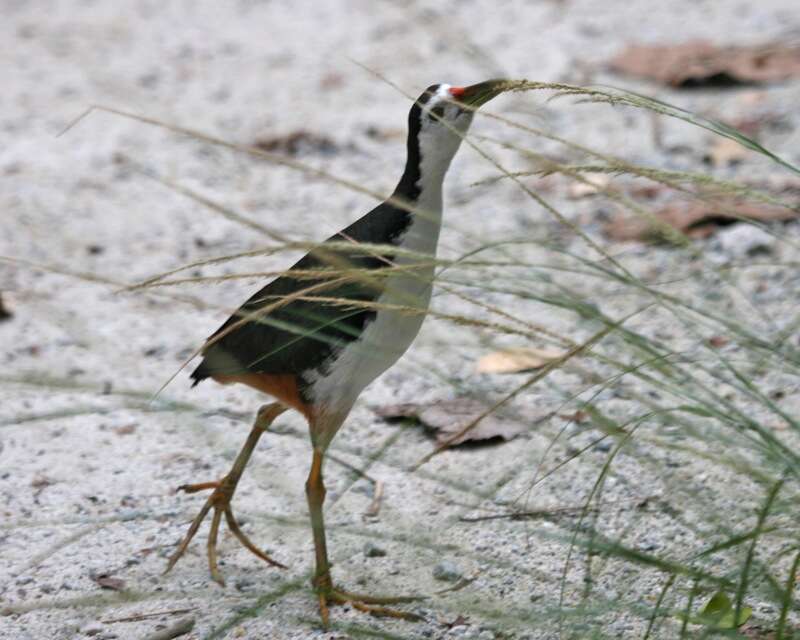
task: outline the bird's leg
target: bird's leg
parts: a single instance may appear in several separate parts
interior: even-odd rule
[[[333,588],[330,573],[330,567],[327,555],[326,537],[324,527],[323,511],[322,511],[326,493],[322,475],[322,467],[324,456],[322,451],[315,448],[313,452],[312,465],[306,485],[306,490],[315,547],[315,574],[313,580],[313,585],[320,594],[330,592]],[[320,596],[320,607],[324,622],[327,624],[327,612],[322,594]]]
[[[191,493],[213,488],[213,491],[198,514],[193,521],[175,553],[170,557],[165,573],[171,570],[184,553],[209,511],[213,508],[214,512],[207,542],[207,553],[211,577],[224,587],[224,580],[218,568],[216,545],[221,518],[224,513],[228,527],[242,545],[254,554],[271,565],[282,568],[287,567],[273,559],[257,547],[240,528],[232,512],[231,501],[241,476],[261,436],[278,416],[286,410],[285,406],[278,402],[260,407],[253,426],[245,444],[239,453],[229,473],[220,480],[181,486],[178,490]]]
[[[322,475],[324,452],[314,447],[312,465],[306,485],[306,489],[315,547],[315,573],[312,581],[318,600],[323,627],[329,627],[329,605],[348,603],[356,609],[375,616],[399,618],[410,620],[420,620],[420,616],[410,613],[396,610],[380,605],[395,604],[415,601],[421,599],[416,597],[378,597],[356,594],[335,587],[332,581],[327,553],[326,538],[324,526],[323,508],[326,492]]]

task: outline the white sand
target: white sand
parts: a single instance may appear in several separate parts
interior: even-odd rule
[[[428,618],[421,623],[376,620],[345,608],[332,610],[338,631],[322,634],[308,583],[312,556],[303,485],[311,455],[301,419],[286,415],[276,425],[282,434],[264,437],[234,503],[248,533],[291,569],[276,571],[252,557],[225,532],[220,545],[226,589],[209,580],[204,553],[204,529],[172,574],[161,576],[165,560],[204,498],[173,493],[181,483],[214,479],[228,468],[262,399],[250,390],[205,384],[191,391],[184,370],[151,406],[147,400],[233,308],[257,286],[258,279],[133,294],[116,294],[116,288],[187,263],[265,246],[267,239],[161,186],[119,162],[119,153],[290,238],[319,240],[367,210],[375,200],[364,193],[110,114],[95,113],[62,138],[54,135],[92,102],[154,117],[241,144],[302,130],[332,138],[337,154],[305,154],[298,159],[382,194],[392,188],[401,170],[408,98],[353,63],[370,65],[411,95],[437,80],[464,85],[497,75],[554,81],[605,82],[653,91],[652,86],[590,70],[633,39],[655,42],[704,36],[720,43],[761,41],[781,35],[798,22],[796,0],[635,2],[584,0],[520,2],[128,2],[1,2],[0,255],[99,277],[98,283],[0,261],[0,288],[16,315],[0,326],[0,608],[0,638],[138,638],[189,615],[197,620],[190,638],[355,638],[347,624],[406,637],[545,637],[538,612],[557,606],[566,545],[542,537],[561,530],[549,521],[459,523],[472,506],[512,499],[528,485],[549,438],[534,435],[499,447],[449,451],[413,474],[404,470],[433,446],[421,431],[382,423],[369,405],[453,396],[453,384],[497,397],[523,378],[474,376],[474,361],[490,347],[486,334],[429,320],[409,356],[368,390],[331,452],[386,484],[379,520],[364,521],[372,486],[332,461],[327,473],[331,499],[327,515],[335,576],[347,587],[378,592],[432,594],[448,585],[434,580],[431,568],[444,558],[479,578],[465,589],[412,606]],[[453,257],[478,240],[553,236],[578,251],[582,246],[509,182],[474,189],[470,182],[497,174],[476,152],[462,149],[448,178],[442,254]],[[639,161],[656,162],[649,115],[597,107],[576,107],[530,95],[502,96],[487,109]],[[726,481],[689,460],[645,481],[634,461],[626,462],[607,488],[609,499],[628,501],[665,493],[691,478],[714,489]],[[580,504],[591,488],[606,454],[592,451],[530,494],[531,508]],[[657,546],[689,544],[672,518],[655,510],[645,518],[620,508],[611,527]],[[638,593],[651,604],[661,584],[657,573],[631,577],[624,566],[596,587],[609,600]],[[742,92],[665,94],[684,105],[729,118],[743,110]],[[515,407],[529,421],[559,406],[561,396],[545,384],[527,393]],[[629,254],[632,267],[669,273],[682,267],[681,253],[660,249]],[[281,269],[295,256],[281,255],[202,269],[203,275]],[[556,314],[535,320],[580,340],[598,329],[567,313]],[[704,133],[681,123],[664,123],[667,143],[703,146]],[[763,91],[767,106],[796,105],[800,92],[796,84]],[[620,616],[605,625],[609,636],[641,636],[642,620]],[[481,117],[472,132],[536,143]],[[766,140],[797,161],[797,114],[794,131]],[[125,592],[102,590],[90,576],[107,573],[125,581]],[[441,296],[435,306],[444,313],[476,312],[475,308]],[[562,209],[583,225],[593,205],[580,201]],[[528,168],[517,156],[487,146],[511,169]],[[192,610],[128,623],[108,620],[181,609]],[[369,539],[389,553],[365,559],[362,549]],[[533,262],[557,259],[536,247],[526,256]],[[764,303],[779,313],[788,302],[778,294]],[[568,582],[568,598],[581,587],[579,569]],[[558,384],[578,387],[578,379],[562,373]],[[200,309],[174,296],[200,298]],[[692,283],[690,295],[701,295],[703,283]],[[461,614],[467,623],[447,628]]]

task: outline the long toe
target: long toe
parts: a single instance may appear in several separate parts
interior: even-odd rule
[[[423,597],[409,596],[392,597],[388,596],[374,596],[363,594],[357,594],[334,587],[327,590],[322,589],[318,590],[320,613],[324,629],[328,627],[329,614],[328,609],[330,605],[343,605],[348,604],[357,610],[373,616],[418,621],[424,619],[417,614],[389,607],[384,605],[408,603],[424,599]]]
[[[424,620],[420,615],[384,606],[388,604],[398,604],[412,602],[421,599],[413,597],[392,597],[378,596],[356,595],[346,591],[335,589],[328,595],[328,602],[332,604],[348,604],[357,610],[378,617],[384,617],[414,621]]]
[[[266,553],[257,547],[241,529],[234,516],[229,505],[225,510],[226,521],[229,529],[236,537],[242,545],[255,555],[272,566],[283,569],[287,569],[287,566],[275,560]]]
[[[219,482],[209,482],[181,487],[185,491],[192,492],[211,488],[215,489],[192,522],[186,534],[179,544],[178,548],[170,558],[164,573],[168,573],[185,553],[191,541],[197,533],[201,524],[211,510],[214,510],[207,540],[207,556],[210,574],[213,580],[222,586],[226,585],[224,579],[219,569],[217,547],[220,527],[223,515],[230,530],[241,544],[252,553],[264,561],[273,566],[285,569],[285,565],[275,560],[256,546],[241,529],[236,520],[231,507],[232,492],[224,479]]]

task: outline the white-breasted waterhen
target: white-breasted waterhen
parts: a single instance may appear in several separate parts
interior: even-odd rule
[[[405,171],[391,197],[307,254],[282,275],[254,294],[206,341],[202,362],[191,375],[195,385],[208,377],[222,384],[243,383],[274,397],[278,402],[261,407],[248,439],[228,474],[221,481],[182,486],[186,492],[214,489],[169,562],[167,572],[183,554],[209,510],[214,510],[206,549],[212,578],[224,585],[217,565],[216,546],[219,527],[223,514],[232,533],[250,551],[273,566],[284,567],[260,550],[239,528],[230,505],[240,477],[262,433],[288,407],[299,411],[309,423],[313,457],[306,488],[315,548],[316,566],[313,581],[324,626],[328,626],[328,604],[347,603],[371,614],[415,619],[415,615],[387,608],[387,604],[410,601],[415,598],[380,598],[353,594],[335,587],[331,579],[323,518],[324,487],[322,474],[325,452],[364,388],[401,358],[418,333],[430,302],[436,250],[442,219],[442,185],[448,167],[472,121],[475,109],[502,92],[506,81],[492,80],[467,87],[455,87],[444,84],[430,86],[410,109]]]

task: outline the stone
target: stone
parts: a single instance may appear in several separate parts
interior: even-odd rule
[[[455,582],[459,580],[463,577],[463,571],[454,563],[452,561],[444,560],[433,567],[433,577],[437,580],[451,582]]]
[[[721,251],[729,257],[739,259],[760,254],[767,254],[771,253],[776,241],[775,237],[761,228],[748,224],[739,223],[718,231],[717,238]]]
[[[387,555],[387,551],[383,548],[370,541],[365,543],[363,550],[364,555],[369,558],[378,557],[383,557]]]

